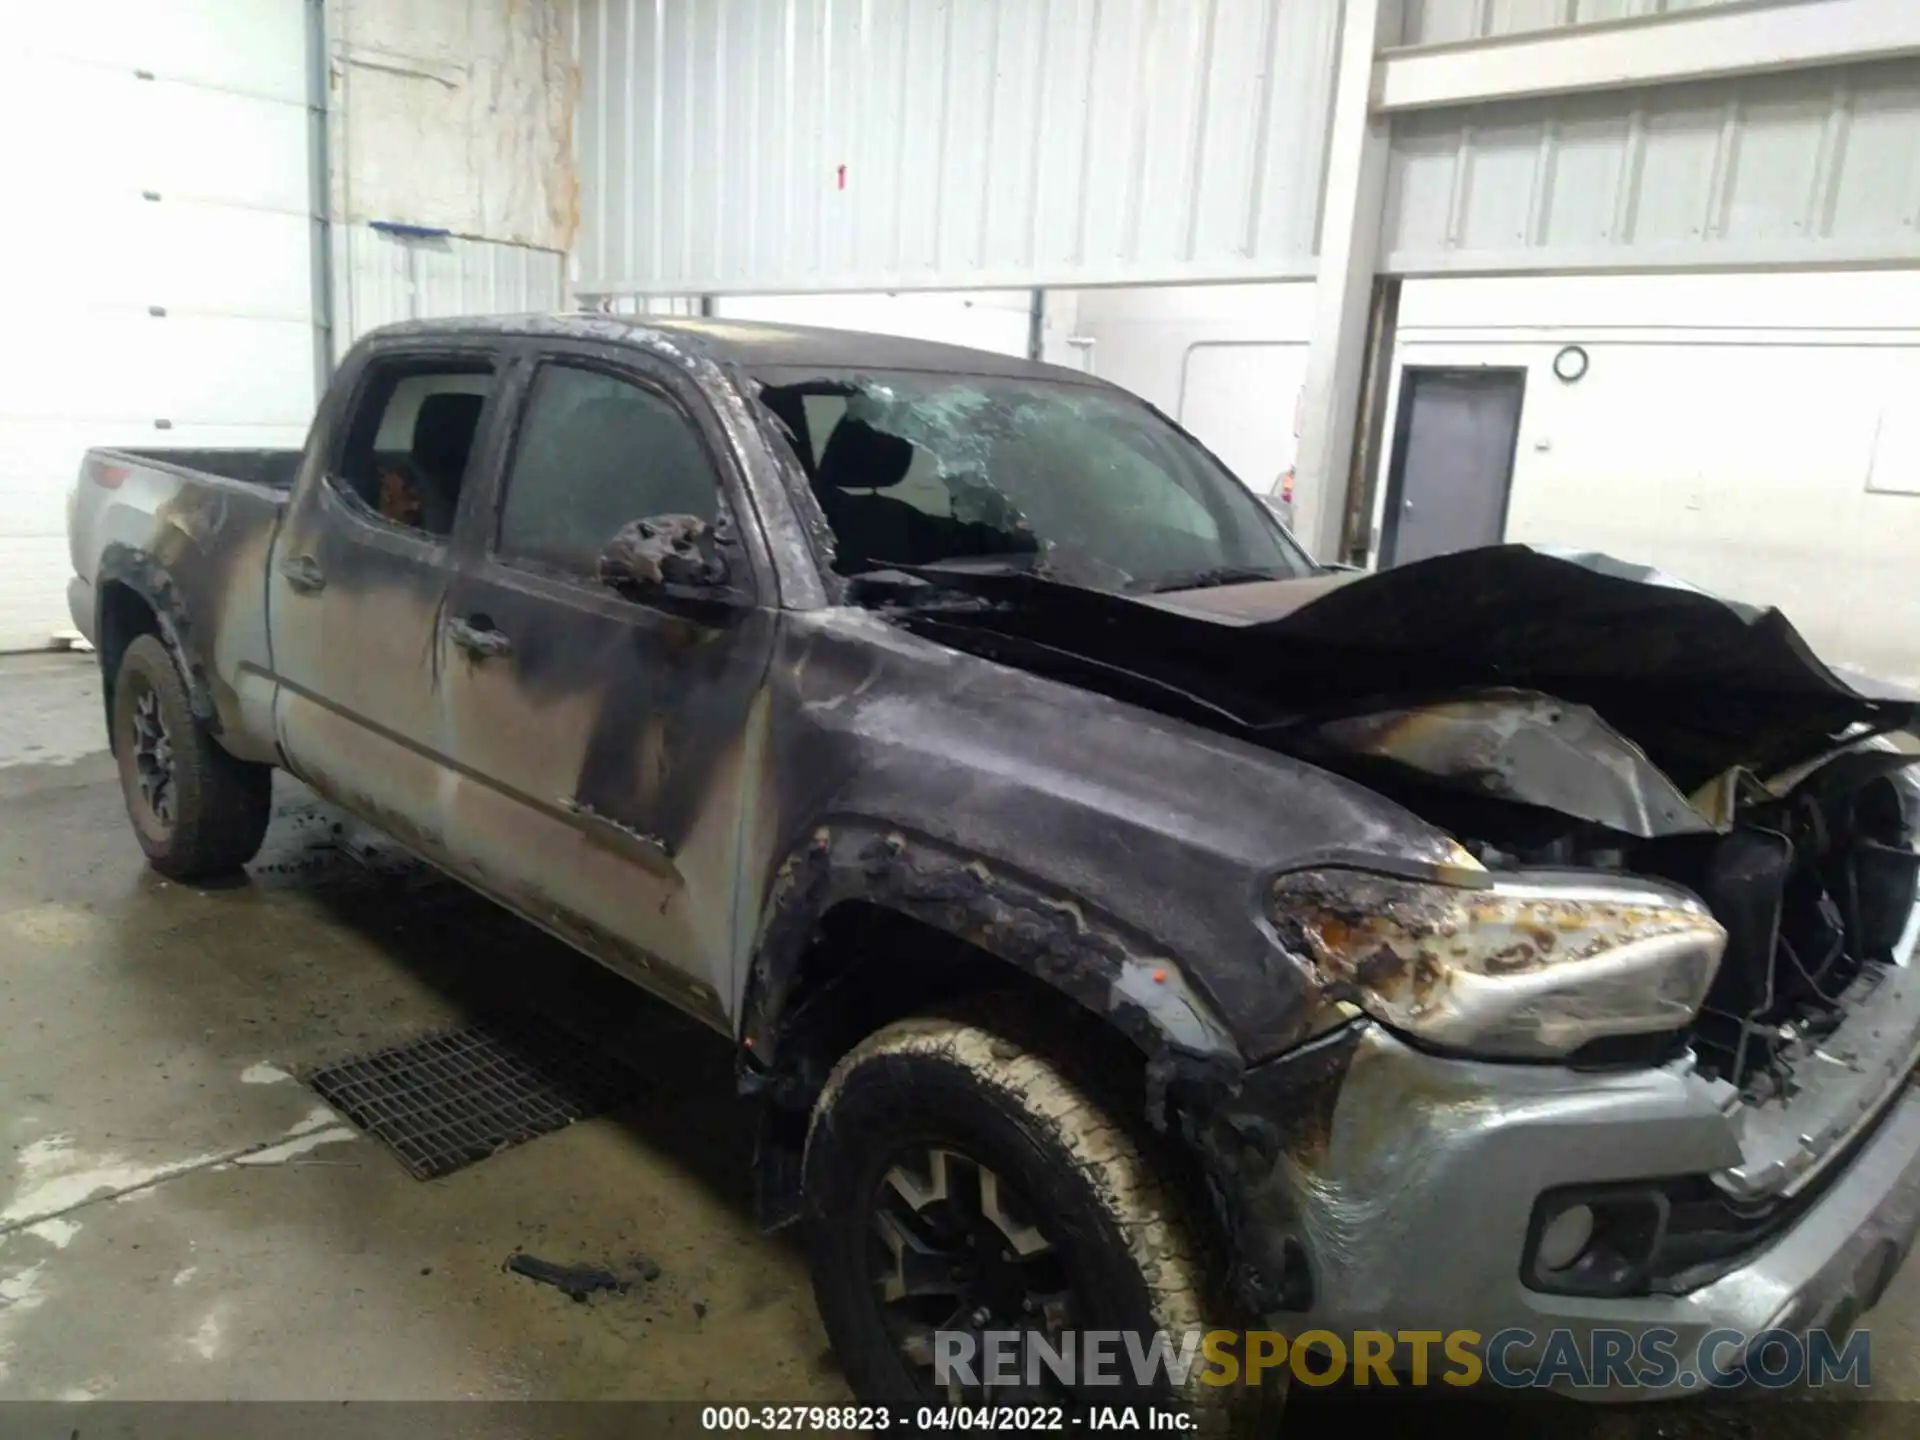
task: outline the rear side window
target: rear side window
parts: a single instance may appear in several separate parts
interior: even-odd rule
[[[371,368],[349,423],[337,470],[338,483],[365,506],[388,521],[438,538],[450,534],[472,455],[483,409],[495,383],[492,367],[484,362],[424,362],[378,361]]]
[[[550,362],[536,374],[508,473],[495,548],[501,556],[588,578],[596,577],[600,552],[621,528],[642,517],[689,514],[712,523],[719,511],[719,476],[692,418],[662,393],[599,371]]]

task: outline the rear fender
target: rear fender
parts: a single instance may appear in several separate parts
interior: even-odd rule
[[[162,562],[150,552],[116,541],[103,550],[95,581],[95,634],[103,669],[103,694],[111,736],[112,696],[118,657],[132,637],[113,624],[110,612],[116,586],[139,597],[153,617],[155,630],[179,662],[194,717],[213,734],[222,733],[222,719],[215,704],[203,660],[195,643],[194,627],[178,589]]]

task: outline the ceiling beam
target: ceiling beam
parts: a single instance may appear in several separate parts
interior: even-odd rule
[[[1920,53],[1920,4],[1915,0],[1750,0],[1738,3],[1608,23],[1571,26],[1437,46],[1383,50],[1374,67],[1372,101],[1375,112],[1391,113],[1573,92],[1589,92],[1839,64]]]

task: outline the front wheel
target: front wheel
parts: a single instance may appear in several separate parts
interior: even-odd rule
[[[209,878],[233,871],[252,859],[262,843],[271,811],[271,767],[239,760],[224,750],[192,712],[186,686],[172,653],[157,636],[138,635],[126,649],[113,684],[112,736],[126,807],[137,837],[155,871],[182,881]]]
[[[1270,1433],[1283,1390],[1202,1384],[1207,1365],[1197,1346],[1209,1329],[1243,1330],[1238,1314],[1206,1278],[1197,1229],[1139,1141],[1056,1060],[970,1019],[935,1017],[900,1021],[870,1036],[837,1064],[816,1107],[807,1142],[804,1175],[814,1286],[826,1328],[857,1399],[899,1407],[952,1402],[1084,1407],[1146,1403],[1184,1407],[1205,1432]],[[1133,1355],[1151,1353],[1157,1337],[1192,1361],[1180,1376],[1163,1364],[1140,1373]],[[1097,1331],[1110,1333],[1105,1384],[1084,1373],[1086,1339]],[[1052,1360],[1076,1336],[1080,1363],[1064,1376]]]

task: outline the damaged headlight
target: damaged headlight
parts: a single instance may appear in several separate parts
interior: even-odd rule
[[[1714,977],[1727,935],[1702,902],[1682,889],[1651,880],[1542,873],[1502,876],[1479,888],[1414,881],[1339,867],[1279,875],[1270,892],[1270,917],[1282,941],[1311,964],[1331,997],[1351,1000],[1377,1019],[1422,1040],[1491,1057],[1549,1058],[1569,1055],[1596,1038],[1677,1030],[1693,1020]]]

